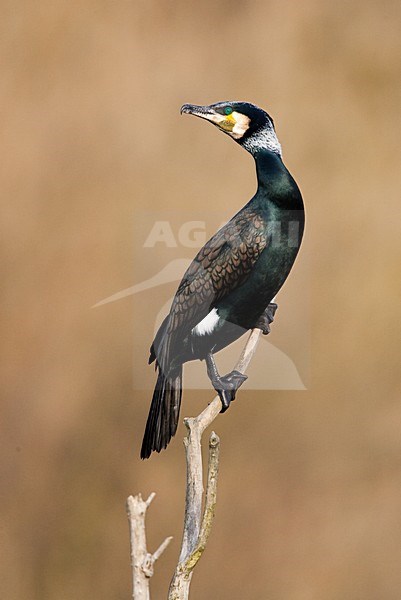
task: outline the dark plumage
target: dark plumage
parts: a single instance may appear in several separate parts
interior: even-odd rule
[[[254,197],[223,227],[200,250],[185,274],[178,288],[169,313],[162,324],[151,347],[149,362],[157,361],[158,377],[152,400],[141,451],[141,458],[148,458],[152,451],[164,449],[177,429],[182,390],[182,367],[185,362],[198,359],[207,361],[208,373],[213,385],[220,395],[224,411],[235,396],[235,391],[246,377],[234,372],[224,377],[218,375],[212,355],[237,339],[249,329],[260,325],[262,319],[267,319],[266,331],[273,318],[276,305],[270,304],[290,272],[299,249],[304,227],[304,212],[302,198],[297,185],[282,162],[281,151],[272,120],[266,112],[251,104],[238,102],[225,102],[203,107],[184,105],[182,111],[209,120],[234,139],[254,156],[257,172],[258,188]]]

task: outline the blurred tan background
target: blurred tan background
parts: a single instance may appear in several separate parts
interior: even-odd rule
[[[175,538],[152,578],[152,599],[164,598],[179,550],[184,502],[183,427],[167,451],[141,464],[138,454],[150,397],[133,379],[133,353],[138,365],[145,364],[154,324],[141,316],[145,303],[128,298],[95,310],[90,307],[99,300],[145,279],[166,262],[162,251],[151,265],[133,250],[136,210],[229,208],[228,217],[250,198],[255,186],[252,160],[239,147],[204,123],[178,115],[181,104],[244,98],[265,107],[274,117],[287,165],[303,190],[308,220],[304,245],[292,277],[284,287],[272,339],[292,339],[288,323],[295,297],[310,315],[310,328],[305,326],[305,352],[311,352],[308,391],[248,392],[214,425],[223,442],[217,514],[209,544],[193,579],[191,599],[246,600],[399,600],[401,592],[401,440],[399,286],[400,226],[400,149],[401,5],[394,0],[273,2],[48,1],[1,2],[1,89],[2,293],[1,518],[0,597],[9,600],[126,599],[130,597],[129,547],[124,502],[129,493],[157,491],[148,519],[149,549],[154,549],[167,534]],[[185,392],[183,416],[200,410],[208,398],[204,392]],[[156,314],[166,299],[154,294],[146,298],[146,314]],[[153,370],[142,367],[145,389],[153,384]],[[299,354],[303,341],[298,332],[293,340]]]

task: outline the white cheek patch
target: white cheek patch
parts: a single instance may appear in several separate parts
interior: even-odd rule
[[[235,121],[235,124],[231,132],[232,137],[236,139],[240,139],[245,133],[249,129],[250,119],[248,116],[235,111],[231,114]]]
[[[217,114],[205,115],[204,118],[208,120],[209,120],[217,125],[219,125],[225,121],[226,119],[224,116],[216,113]]]
[[[245,115],[235,111],[229,116],[219,115],[221,114],[202,115],[205,119],[209,120],[218,126],[226,132],[232,137],[237,140],[241,138],[248,129],[250,122],[250,118]]]

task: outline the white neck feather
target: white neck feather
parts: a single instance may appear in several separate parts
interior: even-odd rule
[[[242,144],[244,148],[252,154],[256,154],[259,150],[264,149],[274,152],[281,157],[282,153],[281,145],[273,128],[267,127],[258,131],[246,138]]]

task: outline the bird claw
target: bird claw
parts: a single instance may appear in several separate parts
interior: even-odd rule
[[[268,306],[256,322],[255,327],[262,330],[263,335],[269,334],[271,330],[270,325],[274,320],[275,313],[278,307],[277,303],[270,303]]]
[[[221,412],[225,412],[229,407],[231,402],[235,400],[236,392],[239,388],[246,380],[247,376],[243,374],[236,370],[235,370],[230,373],[224,376],[219,378],[219,387],[215,389],[217,391],[222,403],[222,407]]]

